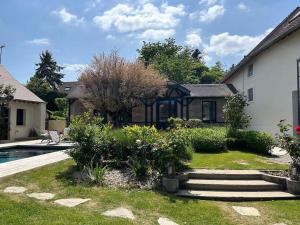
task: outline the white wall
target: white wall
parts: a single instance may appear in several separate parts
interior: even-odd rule
[[[247,90],[250,88],[254,88],[254,100],[247,109],[247,112],[252,116],[251,127],[248,129],[267,131],[273,134],[278,133],[277,123],[282,119],[286,119],[288,123],[296,125],[295,115],[293,115],[293,99],[292,92],[297,90],[297,67],[296,60],[300,58],[300,31],[297,32],[286,38],[262,53],[251,62],[249,64],[253,63],[254,67],[254,75],[250,77],[247,76],[248,65],[247,65],[226,82],[234,85],[238,90],[247,94]],[[295,108],[295,101],[294,103],[294,110]]]
[[[13,140],[21,138],[27,138],[31,129],[35,128],[38,132],[45,129],[46,106],[46,104],[44,103],[35,103],[16,101],[12,101],[9,106],[10,110],[10,140]],[[25,124],[21,126],[17,126],[16,123],[16,115],[17,109],[24,109],[25,111]]]

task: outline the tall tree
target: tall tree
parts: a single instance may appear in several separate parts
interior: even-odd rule
[[[109,114],[115,123],[118,124],[119,118],[129,113],[133,107],[137,106],[142,98],[154,98],[162,94],[165,86],[165,79],[159,74],[151,68],[147,68],[140,62],[128,62],[119,56],[115,50],[109,55],[102,54],[94,57],[92,63],[86,68],[85,68],[80,77],[81,82],[85,85],[86,91],[86,95],[83,100],[91,103],[95,109]]]
[[[201,51],[197,49],[195,50],[176,44],[175,39],[169,38],[162,42],[149,43],[143,42],[143,46],[137,50],[139,54],[139,59],[143,61],[146,67],[150,65],[156,70],[165,76],[169,79],[181,83],[199,83],[199,80],[205,70],[206,71],[208,69],[202,59],[202,55]]]
[[[204,71],[203,75],[200,78],[200,83],[206,83],[208,84],[219,83],[223,80],[225,73],[225,71],[223,65],[218,60],[215,65],[208,69],[209,70]]]
[[[60,71],[64,68],[60,66],[59,66],[55,60],[53,58],[51,53],[47,50],[41,54],[40,57],[40,62],[36,64],[37,68],[34,76],[35,76],[40,79],[47,81],[51,87],[55,90],[59,87],[58,86],[62,84],[62,80],[64,76],[64,74]]]

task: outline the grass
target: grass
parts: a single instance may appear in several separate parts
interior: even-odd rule
[[[267,157],[258,155],[254,153],[245,152],[239,151],[230,150],[228,151],[214,154],[212,153],[194,153],[192,161],[189,164],[190,167],[195,168],[221,169],[278,169],[283,170],[288,169],[288,165],[269,162]]]
[[[91,198],[91,201],[74,208],[68,208],[56,205],[51,201],[44,202],[28,198],[25,194],[17,195],[0,193],[0,224],[29,224],[36,225],[41,224],[45,225],[68,224],[110,224],[114,225],[141,224],[157,224],[157,219],[161,216],[167,217],[175,221],[179,224],[198,225],[224,225],[243,224],[247,225],[262,224],[260,225],[279,223],[285,222],[287,224],[299,224],[300,209],[300,201],[282,201],[239,203],[231,203],[185,199],[176,197],[155,191],[119,189],[113,189],[80,185],[73,184],[72,175],[74,168],[74,163],[71,159],[62,162],[26,172],[0,180],[0,190],[12,185],[18,185],[27,187],[29,192],[50,192],[56,194],[55,199],[73,197]],[[207,155],[208,159],[202,162],[202,158],[207,154],[196,153],[192,165],[213,168],[227,168],[231,163],[222,161],[223,160],[246,159],[254,165],[262,165],[257,160],[262,158],[248,153],[244,153],[236,151],[231,151],[227,153]],[[102,212],[119,206],[123,206],[131,209],[137,218],[134,222],[124,219],[101,217]],[[253,206],[259,209],[263,216],[257,218],[243,217],[236,214],[230,207],[234,205]]]

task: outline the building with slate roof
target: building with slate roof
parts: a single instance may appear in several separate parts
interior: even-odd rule
[[[0,131],[1,133],[0,137],[1,141],[12,141],[16,140],[25,139],[29,137],[31,131],[34,129],[38,132],[45,129],[46,103],[41,99],[16,80],[13,77],[4,67],[3,65],[0,65],[0,84],[7,86],[9,85],[15,88],[14,99],[6,106],[0,106],[0,114],[1,118],[4,122],[4,124]]]

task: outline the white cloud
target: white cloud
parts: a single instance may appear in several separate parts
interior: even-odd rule
[[[48,38],[37,38],[39,39],[35,39],[26,41],[26,43],[34,45],[40,45],[38,46],[43,45],[50,45],[50,42]]]
[[[218,1],[219,0],[202,0],[198,3],[201,4],[203,4],[209,6],[216,4]]]
[[[239,3],[238,6],[239,9],[245,11],[249,11],[249,7],[243,3]]]
[[[63,65],[64,69],[65,70],[71,72],[79,72],[83,70],[87,65],[88,64],[65,64]]]
[[[114,40],[116,37],[114,35],[108,34],[106,37],[107,40]]]
[[[135,32],[139,30],[153,29],[157,30],[166,29],[171,29],[177,26],[180,21],[179,17],[185,16],[185,10],[184,5],[180,4],[176,6],[169,6],[166,2],[159,7],[157,7],[151,3],[145,3],[147,4],[142,4],[135,7],[129,4],[118,4],[109,10],[105,11],[102,15],[93,17],[93,20],[96,25],[102,29],[105,30],[115,29],[120,32]]]
[[[195,31],[191,31],[193,32],[189,32],[186,36],[185,44],[189,46],[190,47],[194,48],[198,48],[203,46],[203,42],[201,36]]]
[[[66,8],[62,8],[61,10],[56,10],[52,12],[52,13],[60,18],[63,23],[69,24],[76,25],[76,26],[81,24],[85,22],[85,21],[84,17],[78,18],[78,16],[69,12],[68,12]]]
[[[84,11],[85,13],[97,7],[101,2],[101,0],[91,0],[87,2],[87,6]]]
[[[268,29],[264,33],[257,36],[239,35],[232,35],[227,32],[211,36],[210,41],[208,45],[206,45],[205,51],[210,53],[214,53],[219,56],[236,55],[246,54],[250,52],[264,37],[272,31],[272,28]]]
[[[137,38],[140,39],[147,41],[157,41],[165,39],[171,37],[175,34],[175,30],[173,29],[161,30],[149,29],[137,35]]]
[[[199,14],[199,18],[201,22],[211,22],[218,18],[219,17],[223,16],[225,12],[225,9],[223,5],[214,5],[205,10],[200,11]]]

